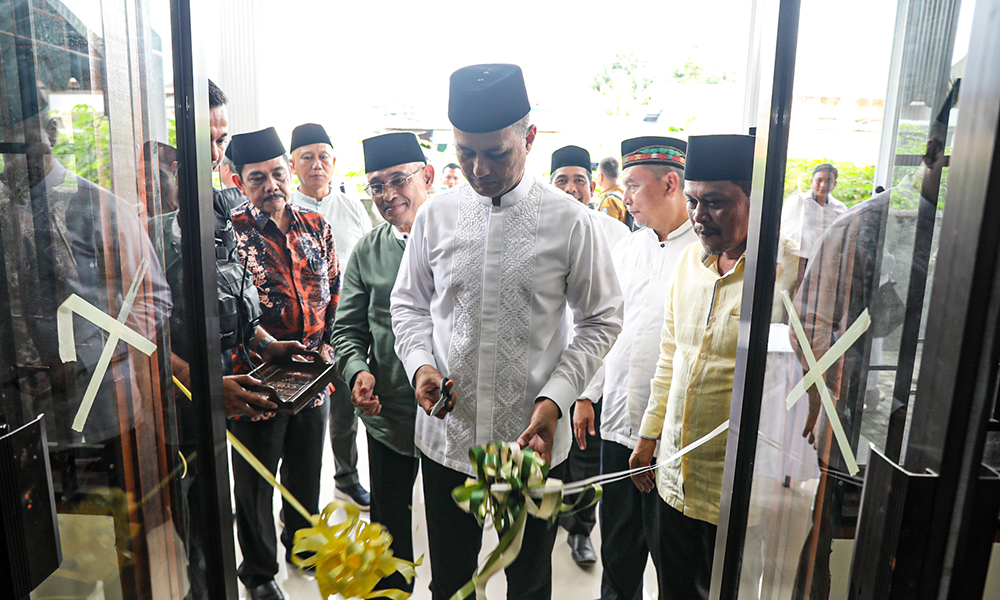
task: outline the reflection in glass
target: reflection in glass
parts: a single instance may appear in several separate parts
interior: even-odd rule
[[[771,328],[748,526],[740,582],[740,598],[846,598],[851,556],[866,462],[872,445],[898,462],[905,453],[910,399],[916,383],[939,228],[943,209],[952,132],[956,121],[963,61],[959,12],[971,8],[953,0],[922,2],[916,0],[899,3],[899,15],[886,14],[873,21],[872,37],[886,38],[884,22],[899,22],[894,40],[874,41],[859,69],[838,69],[838,57],[856,50],[854,41],[833,39],[823,33],[840,20],[828,4],[803,1],[793,107],[782,233],[802,246],[791,314]],[[795,388],[813,367],[810,351],[818,362],[829,403],[823,400],[819,387]],[[871,91],[875,79],[884,92]]]
[[[4,372],[16,372],[16,393],[3,395],[0,417],[15,427],[43,414],[49,442],[63,555],[62,567],[32,593],[34,598],[110,598],[199,597],[203,582],[187,575],[185,491],[193,485],[195,455],[182,445],[171,382],[169,321],[180,297],[172,293],[165,274],[164,238],[149,219],[177,209],[172,127],[169,2],[138,2],[127,10],[125,4],[16,1],[0,4],[0,82],[6,97],[0,104],[0,282],[8,302],[0,302],[0,336],[12,351],[0,357]]]

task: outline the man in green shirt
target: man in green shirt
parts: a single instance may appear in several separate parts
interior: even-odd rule
[[[371,519],[386,526],[393,537],[392,549],[395,556],[413,561],[411,510],[413,485],[418,471],[418,452],[413,442],[417,404],[413,388],[394,349],[395,338],[390,319],[390,297],[416,212],[427,198],[427,188],[434,180],[433,167],[427,163],[416,137],[411,133],[391,133],[363,140],[368,185],[366,189],[385,221],[359,239],[346,266],[333,334],[338,366],[344,379],[351,387],[351,400],[367,429],[371,487]],[[412,584],[406,584],[398,573],[381,582],[380,589],[396,588],[412,591]]]

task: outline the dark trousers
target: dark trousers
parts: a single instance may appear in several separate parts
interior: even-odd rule
[[[329,405],[329,432],[335,467],[335,483],[337,487],[346,488],[360,482],[357,468],[358,456],[356,440],[358,428],[358,419],[354,411],[354,407],[350,399],[350,387],[338,377],[334,382],[335,390],[330,394]]]
[[[461,510],[450,495],[454,488],[464,484],[469,476],[441,465],[423,456],[421,462],[427,521],[432,580],[430,585],[433,600],[447,600],[470,580],[478,565],[478,558],[482,542],[482,529],[473,516]],[[551,556],[557,531],[556,527],[549,527],[546,521],[528,516],[521,550],[516,560],[505,569],[507,580],[507,599],[548,600],[551,596]],[[562,479],[564,470],[562,464],[551,469],[549,476]]]
[[[280,461],[280,481],[310,514],[318,514],[322,449],[328,412],[328,403],[320,407],[305,409],[295,415],[278,415],[270,419],[255,422],[247,419],[231,420],[229,426],[230,430],[272,473],[276,473]],[[239,578],[248,588],[273,580],[279,569],[273,507],[274,490],[235,450],[232,456],[237,530],[243,560],[238,569]],[[286,559],[290,556],[295,531],[311,526],[298,511],[283,500],[285,527],[281,537],[286,549]]]
[[[410,561],[414,558],[412,535],[412,505],[413,489],[419,466],[419,458],[400,454],[375,439],[369,434],[367,437],[370,468],[371,492],[371,503],[370,514],[372,522],[384,525],[393,538],[391,548],[394,556]],[[379,582],[376,589],[399,589],[409,592],[413,591],[413,582],[407,584],[400,573],[395,573]]]
[[[566,467],[566,483],[579,481],[599,475],[601,467],[601,450],[600,425],[601,403],[593,404],[595,415],[595,436],[587,434],[586,438],[587,446],[586,450],[581,450],[574,437],[571,444],[569,456],[565,463]],[[596,523],[597,506],[595,505],[584,510],[559,519],[559,523],[570,535],[579,534],[589,536]],[[566,498],[567,503],[576,501],[578,494]],[[585,502],[593,499],[593,492],[587,492]],[[571,420],[575,412],[575,404],[570,408]]]
[[[653,559],[656,566],[660,600],[707,600],[709,596],[717,526],[710,523],[686,516],[663,501],[655,491],[649,493],[658,500],[658,535],[655,540],[658,558]]]
[[[630,478],[603,485],[604,492],[600,504],[601,558],[603,567],[601,593],[601,600],[641,600],[644,574],[648,555],[652,554],[654,563],[658,563],[656,548],[649,540],[655,540],[658,533],[658,505],[663,503],[655,491],[642,494]],[[631,451],[627,446],[604,440],[601,447],[601,474],[628,470]]]

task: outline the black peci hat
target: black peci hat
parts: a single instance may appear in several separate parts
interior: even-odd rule
[[[365,161],[365,172],[370,173],[398,165],[406,164],[414,162],[427,162],[424,154],[415,135],[409,132],[397,132],[381,135],[363,140],[363,146]]]
[[[747,135],[709,135],[705,136],[694,136],[688,139],[687,160],[684,177],[689,181],[752,181],[755,143],[755,137]]]
[[[267,161],[285,154],[285,149],[276,131],[272,126],[262,130],[232,136],[226,155],[237,165],[247,165]]]
[[[551,165],[550,172],[554,174],[557,169],[564,167],[571,166],[581,167],[590,173],[592,164],[589,152],[583,148],[573,145],[569,145],[554,151],[551,157]]]
[[[448,115],[453,126],[462,131],[472,133],[485,133],[500,130],[518,121],[530,112],[530,108],[522,72],[516,64],[486,64],[464,67],[451,74]]]
[[[332,143],[329,136],[321,124],[308,123],[296,127],[292,132],[290,152],[294,152],[298,148],[302,146],[320,143],[327,144],[332,147]]]

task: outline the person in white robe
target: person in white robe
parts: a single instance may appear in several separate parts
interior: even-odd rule
[[[611,262],[607,241],[583,205],[568,201],[561,191],[525,172],[525,161],[536,137],[520,67],[513,65],[477,65],[457,70],[451,77],[449,117],[453,125],[458,162],[468,182],[434,196],[417,213],[391,298],[391,313],[396,351],[415,390],[419,406],[414,443],[422,451],[421,468],[427,516],[433,599],[446,600],[470,579],[476,568],[483,534],[474,517],[460,510],[450,493],[474,473],[468,449],[492,441],[515,442],[536,451],[553,466],[549,477],[560,478],[571,440],[569,413],[621,329],[622,301],[616,278],[605,266]],[[557,530],[542,520],[529,517],[519,557],[506,569],[508,598],[551,598],[551,554]],[[444,376],[449,378],[448,410],[431,415]],[[572,336],[564,314],[573,312]]]

